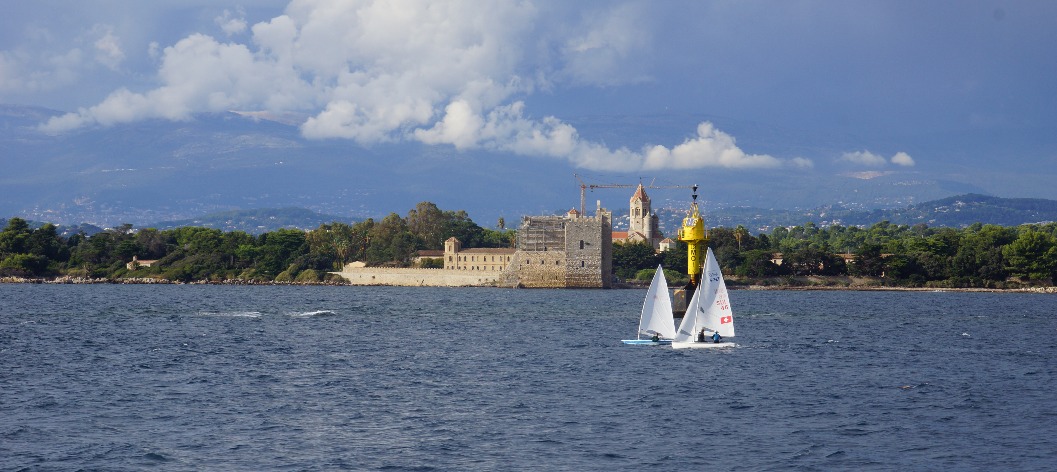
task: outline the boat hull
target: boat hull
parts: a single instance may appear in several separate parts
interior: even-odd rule
[[[657,341],[655,341],[648,339],[627,339],[622,341],[622,343],[628,345],[665,345],[672,344],[671,340],[662,339]]]
[[[673,349],[681,349],[720,348],[731,348],[736,346],[736,344],[732,342],[721,342],[717,343],[709,341],[703,342],[698,342],[692,341],[690,342],[672,342],[671,344]]]

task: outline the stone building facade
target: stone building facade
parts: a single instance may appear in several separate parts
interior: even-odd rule
[[[612,233],[611,213],[599,206],[594,217],[586,217],[573,210],[562,216],[525,216],[517,234],[517,248],[475,248],[463,249],[459,240],[453,237],[445,241],[443,269],[386,269],[362,267],[362,263],[349,263],[339,274],[355,285],[458,286],[489,286],[539,288],[610,288],[612,280]]]
[[[518,231],[518,246],[506,280],[512,285],[530,288],[611,288],[612,256],[612,237],[611,214],[600,207],[594,217],[584,216],[573,210],[563,216],[525,216]]]
[[[512,248],[475,248],[463,249],[459,240],[454,236],[445,241],[444,258],[444,269],[449,270],[483,272],[504,272],[510,264],[516,251]]]

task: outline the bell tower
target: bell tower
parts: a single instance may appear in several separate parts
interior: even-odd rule
[[[640,183],[635,192],[630,199],[629,205],[630,211],[629,235],[637,232],[643,234],[652,245],[654,229],[650,199],[641,183]]]

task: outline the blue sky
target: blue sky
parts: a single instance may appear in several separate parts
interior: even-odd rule
[[[1019,167],[1052,170],[1057,163],[1054,125],[1057,121],[1057,1],[535,1],[451,2],[298,0],[239,2],[194,0],[61,2],[44,0],[8,4],[0,21],[0,103],[43,106],[70,112],[40,125],[49,134],[153,118],[188,120],[194,113],[234,110],[296,122],[304,136],[315,139],[342,139],[366,146],[394,141],[566,160],[572,167],[595,172],[650,172],[711,169],[806,169],[837,165],[860,170],[962,169],[965,160],[999,167],[1014,159]],[[580,132],[573,123],[578,116],[646,116],[680,114],[716,117],[679,123],[670,141],[611,144]],[[766,148],[726,129],[727,119],[817,135],[838,134],[858,137],[845,148],[827,152]],[[991,163],[962,138],[995,135],[1005,163]],[[1030,150],[1010,137],[1040,129]]]

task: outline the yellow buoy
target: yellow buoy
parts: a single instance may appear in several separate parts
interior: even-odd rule
[[[681,227],[678,232],[678,239],[687,243],[688,261],[688,267],[687,272],[691,280],[686,287],[687,292],[691,292],[699,285],[703,262],[702,243],[707,242],[707,238],[697,202],[697,185],[693,185],[693,200]]]

